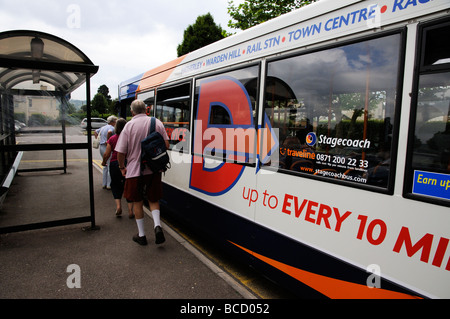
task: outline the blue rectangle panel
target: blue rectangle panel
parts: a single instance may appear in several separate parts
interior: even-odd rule
[[[435,173],[423,171],[415,171],[414,174],[413,189],[413,193],[416,194],[449,200],[450,200],[450,175],[448,174]]]

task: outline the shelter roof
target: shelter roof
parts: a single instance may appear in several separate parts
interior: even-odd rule
[[[73,91],[85,82],[86,78],[86,74],[93,75],[99,70],[86,55],[72,44],[56,36],[42,32],[26,30],[14,30],[0,33],[0,89],[4,90],[15,89],[22,89],[39,90],[43,87],[51,91],[58,91],[66,94]]]

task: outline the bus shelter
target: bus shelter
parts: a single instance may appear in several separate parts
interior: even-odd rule
[[[5,233],[72,224],[90,222],[90,228],[96,229],[93,184],[90,89],[90,79],[98,70],[98,66],[94,65],[89,58],[72,44],[53,35],[41,32],[24,30],[17,30],[0,33],[0,211],[0,233]],[[86,106],[87,129],[83,131],[80,127],[80,120],[71,116],[84,102]],[[74,91],[81,92],[85,84],[85,98],[75,102],[70,98]],[[80,188],[80,180],[84,186]]]

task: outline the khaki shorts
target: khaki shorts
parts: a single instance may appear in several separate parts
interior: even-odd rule
[[[138,202],[143,201],[145,197],[151,202],[155,202],[159,201],[162,197],[162,191],[161,172],[156,174],[145,175],[141,177],[137,177],[129,178],[125,180],[124,191],[123,196],[130,202]]]

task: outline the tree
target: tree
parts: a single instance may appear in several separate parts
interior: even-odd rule
[[[216,25],[212,16],[209,12],[206,14],[198,17],[193,25],[189,25],[185,31],[182,43],[178,45],[177,49],[177,53],[178,57],[188,53],[224,38],[223,31],[220,25]]]
[[[99,93],[97,93],[94,97],[92,101],[92,109],[93,111],[97,111],[100,114],[108,113],[107,112],[109,106],[108,102],[106,98],[103,94]]]
[[[120,104],[118,98],[115,98],[117,99],[112,100],[109,107],[109,113],[114,114],[119,114],[120,112]]]
[[[109,88],[105,85],[104,84],[99,87],[97,92],[98,94],[102,94],[106,99],[109,105],[113,101],[111,100],[111,96],[109,94]]]
[[[228,26],[231,28],[244,30],[254,26],[301,7],[319,0],[245,0],[245,2],[240,4],[236,7],[234,4],[233,0],[228,1],[228,13],[232,19],[228,21]]]

